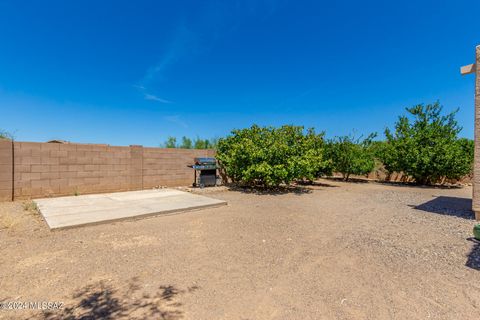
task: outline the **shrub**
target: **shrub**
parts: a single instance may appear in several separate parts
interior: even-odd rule
[[[323,159],[324,145],[323,134],[316,134],[314,130],[310,128],[305,134],[302,126],[283,126],[278,128],[253,126],[249,128],[238,130],[233,130],[231,134],[225,138],[219,139],[217,150],[217,158],[225,171],[226,175],[234,182],[251,186],[277,187],[281,184],[288,184],[297,179],[308,179],[312,180],[319,174],[327,170],[329,163]]]
[[[327,150],[328,150],[328,157],[332,160],[333,170],[342,174],[344,180],[347,182],[351,174],[360,175],[365,175],[369,173],[374,169],[375,163],[373,153],[371,149],[372,140],[376,135],[372,134],[365,139],[361,140],[361,138],[356,139],[352,136],[347,136],[337,137],[329,142]]]
[[[412,178],[419,184],[428,184],[435,183],[442,179],[457,179],[471,172],[473,161],[473,142],[466,139],[458,139],[458,134],[461,130],[454,118],[458,110],[442,116],[442,106],[437,102],[433,104],[426,105],[421,104],[407,109],[408,115],[399,117],[395,125],[395,131],[391,132],[387,127],[385,134],[387,139],[384,158],[381,158],[388,170],[400,171]]]

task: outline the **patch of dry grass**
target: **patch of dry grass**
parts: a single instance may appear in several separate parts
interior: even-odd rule
[[[0,230],[6,230],[13,231],[16,227],[20,227],[28,216],[22,213],[22,208],[24,213],[26,211],[29,216],[39,217],[39,210],[35,202],[29,200],[21,203],[21,207],[14,203],[10,203],[6,206],[0,211]]]
[[[27,201],[23,202],[23,209],[34,215],[35,215],[39,214],[39,210],[37,204],[33,201],[29,200],[31,201]]]

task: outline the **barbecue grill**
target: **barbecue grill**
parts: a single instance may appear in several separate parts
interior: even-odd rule
[[[217,178],[217,169],[218,167],[215,158],[198,157],[193,159],[195,164],[187,166],[194,169],[194,179],[193,186],[202,188],[206,186],[216,186]]]

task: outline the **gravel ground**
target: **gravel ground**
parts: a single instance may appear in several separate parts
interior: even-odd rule
[[[474,222],[470,209],[471,188],[451,189],[425,188],[364,183],[351,183],[323,180],[301,191],[271,194],[246,192],[220,189],[202,191],[210,196],[229,201],[229,206],[172,215],[50,232],[38,214],[21,202],[0,203],[0,301],[46,301],[64,303],[59,311],[53,303],[50,310],[0,310],[0,319],[145,319],[472,319],[478,317],[480,310],[480,246],[470,239]]]

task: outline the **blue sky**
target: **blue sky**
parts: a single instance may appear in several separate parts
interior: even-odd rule
[[[480,43],[479,0],[423,1],[285,1],[260,1],[9,1],[0,0],[0,127],[13,133],[18,141],[43,141],[54,139],[119,145],[140,144],[157,147],[168,136],[221,137],[235,128],[247,127],[254,123],[265,125],[295,124],[326,131],[329,137],[351,133],[383,132],[408,106],[440,100],[447,111],[459,107],[458,120],[464,128],[462,136],[473,138],[474,76],[460,77],[459,67],[474,62],[474,47]]]

